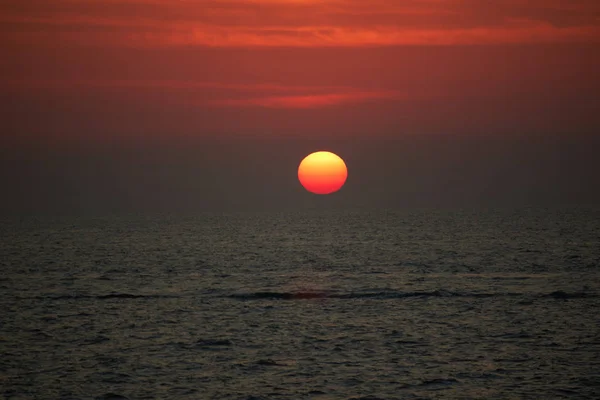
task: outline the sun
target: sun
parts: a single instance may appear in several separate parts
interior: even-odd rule
[[[344,184],[347,178],[348,173],[346,165],[342,159],[336,154],[326,151],[319,151],[306,156],[301,162],[298,169],[298,178],[303,187],[310,192],[317,194],[330,194],[339,190]]]

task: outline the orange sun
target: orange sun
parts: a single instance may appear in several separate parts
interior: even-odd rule
[[[333,153],[325,151],[320,151],[311,154],[304,158],[300,164],[298,170],[298,178],[305,189],[316,194],[329,194],[338,191],[344,184],[347,178],[347,168],[344,162],[340,157]]]

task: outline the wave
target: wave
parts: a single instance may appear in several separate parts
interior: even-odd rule
[[[425,380],[417,384],[404,384],[399,387],[400,389],[423,388],[440,389],[460,383],[459,381],[453,378],[434,378],[436,379]],[[386,399],[371,395],[367,395],[369,396],[352,397],[347,400],[384,400]]]
[[[171,298],[175,298],[179,296],[167,295],[154,294],[148,295],[141,294],[121,293],[108,293],[110,294],[94,295],[75,294],[63,295],[58,295],[38,296],[34,299],[53,300],[69,300],[92,299],[100,300],[121,299],[154,299]]]
[[[416,386],[443,386],[452,385],[459,382],[456,379],[452,378],[440,379],[442,378],[434,378],[436,379],[426,380],[422,382],[418,385]]]
[[[390,291],[359,292],[341,293],[313,292],[286,292],[264,291],[231,294],[226,297],[238,300],[294,300],[317,299],[379,299],[383,300],[390,299],[419,298],[443,298],[447,297],[466,298],[520,297],[530,296],[529,294],[504,292],[498,293],[480,293],[458,292],[442,290],[436,290],[434,291],[418,291],[412,292]],[[597,294],[578,292],[555,291],[548,294],[534,295],[532,297],[562,299],[572,299],[597,297]]]
[[[232,294],[226,297],[228,297],[240,300],[249,300],[272,299],[290,300],[299,299],[308,299],[327,298],[332,296],[325,293],[317,292],[274,292],[266,291],[264,292],[243,293],[237,294]]]
[[[559,290],[560,291],[555,291],[543,296],[544,297],[546,297],[558,299],[571,299],[586,298],[597,297],[597,295],[589,293],[581,292],[571,292],[573,293],[566,292]]]
[[[471,293],[462,293],[439,290],[428,292],[410,292],[388,291],[364,292],[338,293],[316,292],[283,292],[263,291],[247,293],[240,293],[232,294],[226,297],[241,300],[260,300],[264,299],[279,300],[321,299],[367,299],[371,298],[378,299],[389,299],[419,297],[490,297],[508,294]]]
[[[244,301],[257,300],[299,300],[322,299],[377,299],[381,300],[415,298],[482,298],[517,297],[525,298],[521,304],[527,304],[535,298],[564,300],[594,298],[600,297],[597,293],[581,292],[570,292],[559,290],[544,294],[504,292],[489,293],[473,292],[463,292],[443,290],[427,291],[413,291],[407,292],[392,290],[367,291],[342,293],[336,292],[316,292],[298,291],[294,292],[262,291],[243,293],[236,293],[218,296]],[[114,292],[112,293],[95,295],[83,294],[53,295],[44,295],[32,297],[26,297],[21,299],[50,300],[54,301],[67,300],[78,300],[89,299],[94,300],[163,299],[178,298],[182,296],[159,294],[139,294]]]
[[[228,339],[199,339],[196,343],[197,346],[203,347],[224,346],[231,346],[234,344]]]
[[[118,394],[112,393],[106,393],[106,394],[96,397],[95,396],[95,400],[130,400],[126,397]]]

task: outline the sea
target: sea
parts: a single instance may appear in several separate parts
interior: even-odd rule
[[[0,228],[0,395],[5,399],[221,399],[244,400],[279,399],[600,399],[600,209],[589,207],[514,209],[408,210],[309,210],[293,212],[200,213],[196,215],[159,215],[4,217]]]

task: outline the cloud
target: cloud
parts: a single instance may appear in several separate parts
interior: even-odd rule
[[[429,29],[400,29],[391,27],[381,28],[345,28],[333,26],[310,26],[298,28],[275,26],[263,29],[240,27],[235,31],[213,28],[195,28],[188,32],[175,33],[169,36],[137,36],[129,39],[140,45],[198,45],[214,47],[241,47],[246,46],[269,47],[354,47],[408,45],[461,45],[494,44],[547,43],[600,41],[600,28],[592,27],[580,27],[558,28],[546,23],[532,22],[509,28]]]
[[[60,80],[42,79],[15,80],[15,79],[4,81],[0,79],[0,87],[11,87],[23,89],[36,89],[71,90],[79,88],[94,88],[98,89],[109,88],[148,89],[175,90],[194,90],[215,89],[240,92],[282,92],[293,93],[300,92],[304,93],[309,92],[317,92],[337,90],[342,91],[353,90],[353,88],[345,86],[317,86],[295,85],[285,85],[269,83],[242,83],[182,80],[138,80],[134,79],[122,80],[64,79]]]
[[[402,2],[378,0],[201,0],[194,1],[138,0],[89,0],[84,2],[72,0],[31,0],[26,6],[18,2],[5,6],[0,15],[8,40],[41,44],[74,43],[83,45],[164,47],[171,46],[248,47],[350,47],[406,45],[440,45],[587,42],[600,42],[600,7],[596,1],[578,0],[567,2],[556,0],[499,0],[493,3],[476,0],[407,0]]]
[[[268,83],[254,83],[250,84],[197,81],[159,80],[14,80],[4,81],[0,80],[0,88],[12,88],[30,90],[74,91],[81,89],[100,91],[106,89],[150,90],[155,91],[185,91],[199,94],[205,99],[201,102],[203,106],[230,107],[254,107],[300,109],[320,108],[344,104],[359,103],[376,100],[397,100],[402,97],[398,91],[390,90],[366,91],[359,88],[344,86],[326,86],[284,85]]]
[[[271,108],[305,109],[318,108],[345,104],[365,102],[370,100],[395,99],[399,98],[398,92],[385,91],[387,92],[365,92],[343,93],[310,94],[300,95],[271,96],[220,100],[212,101],[210,104],[218,106],[241,107],[252,106]]]

